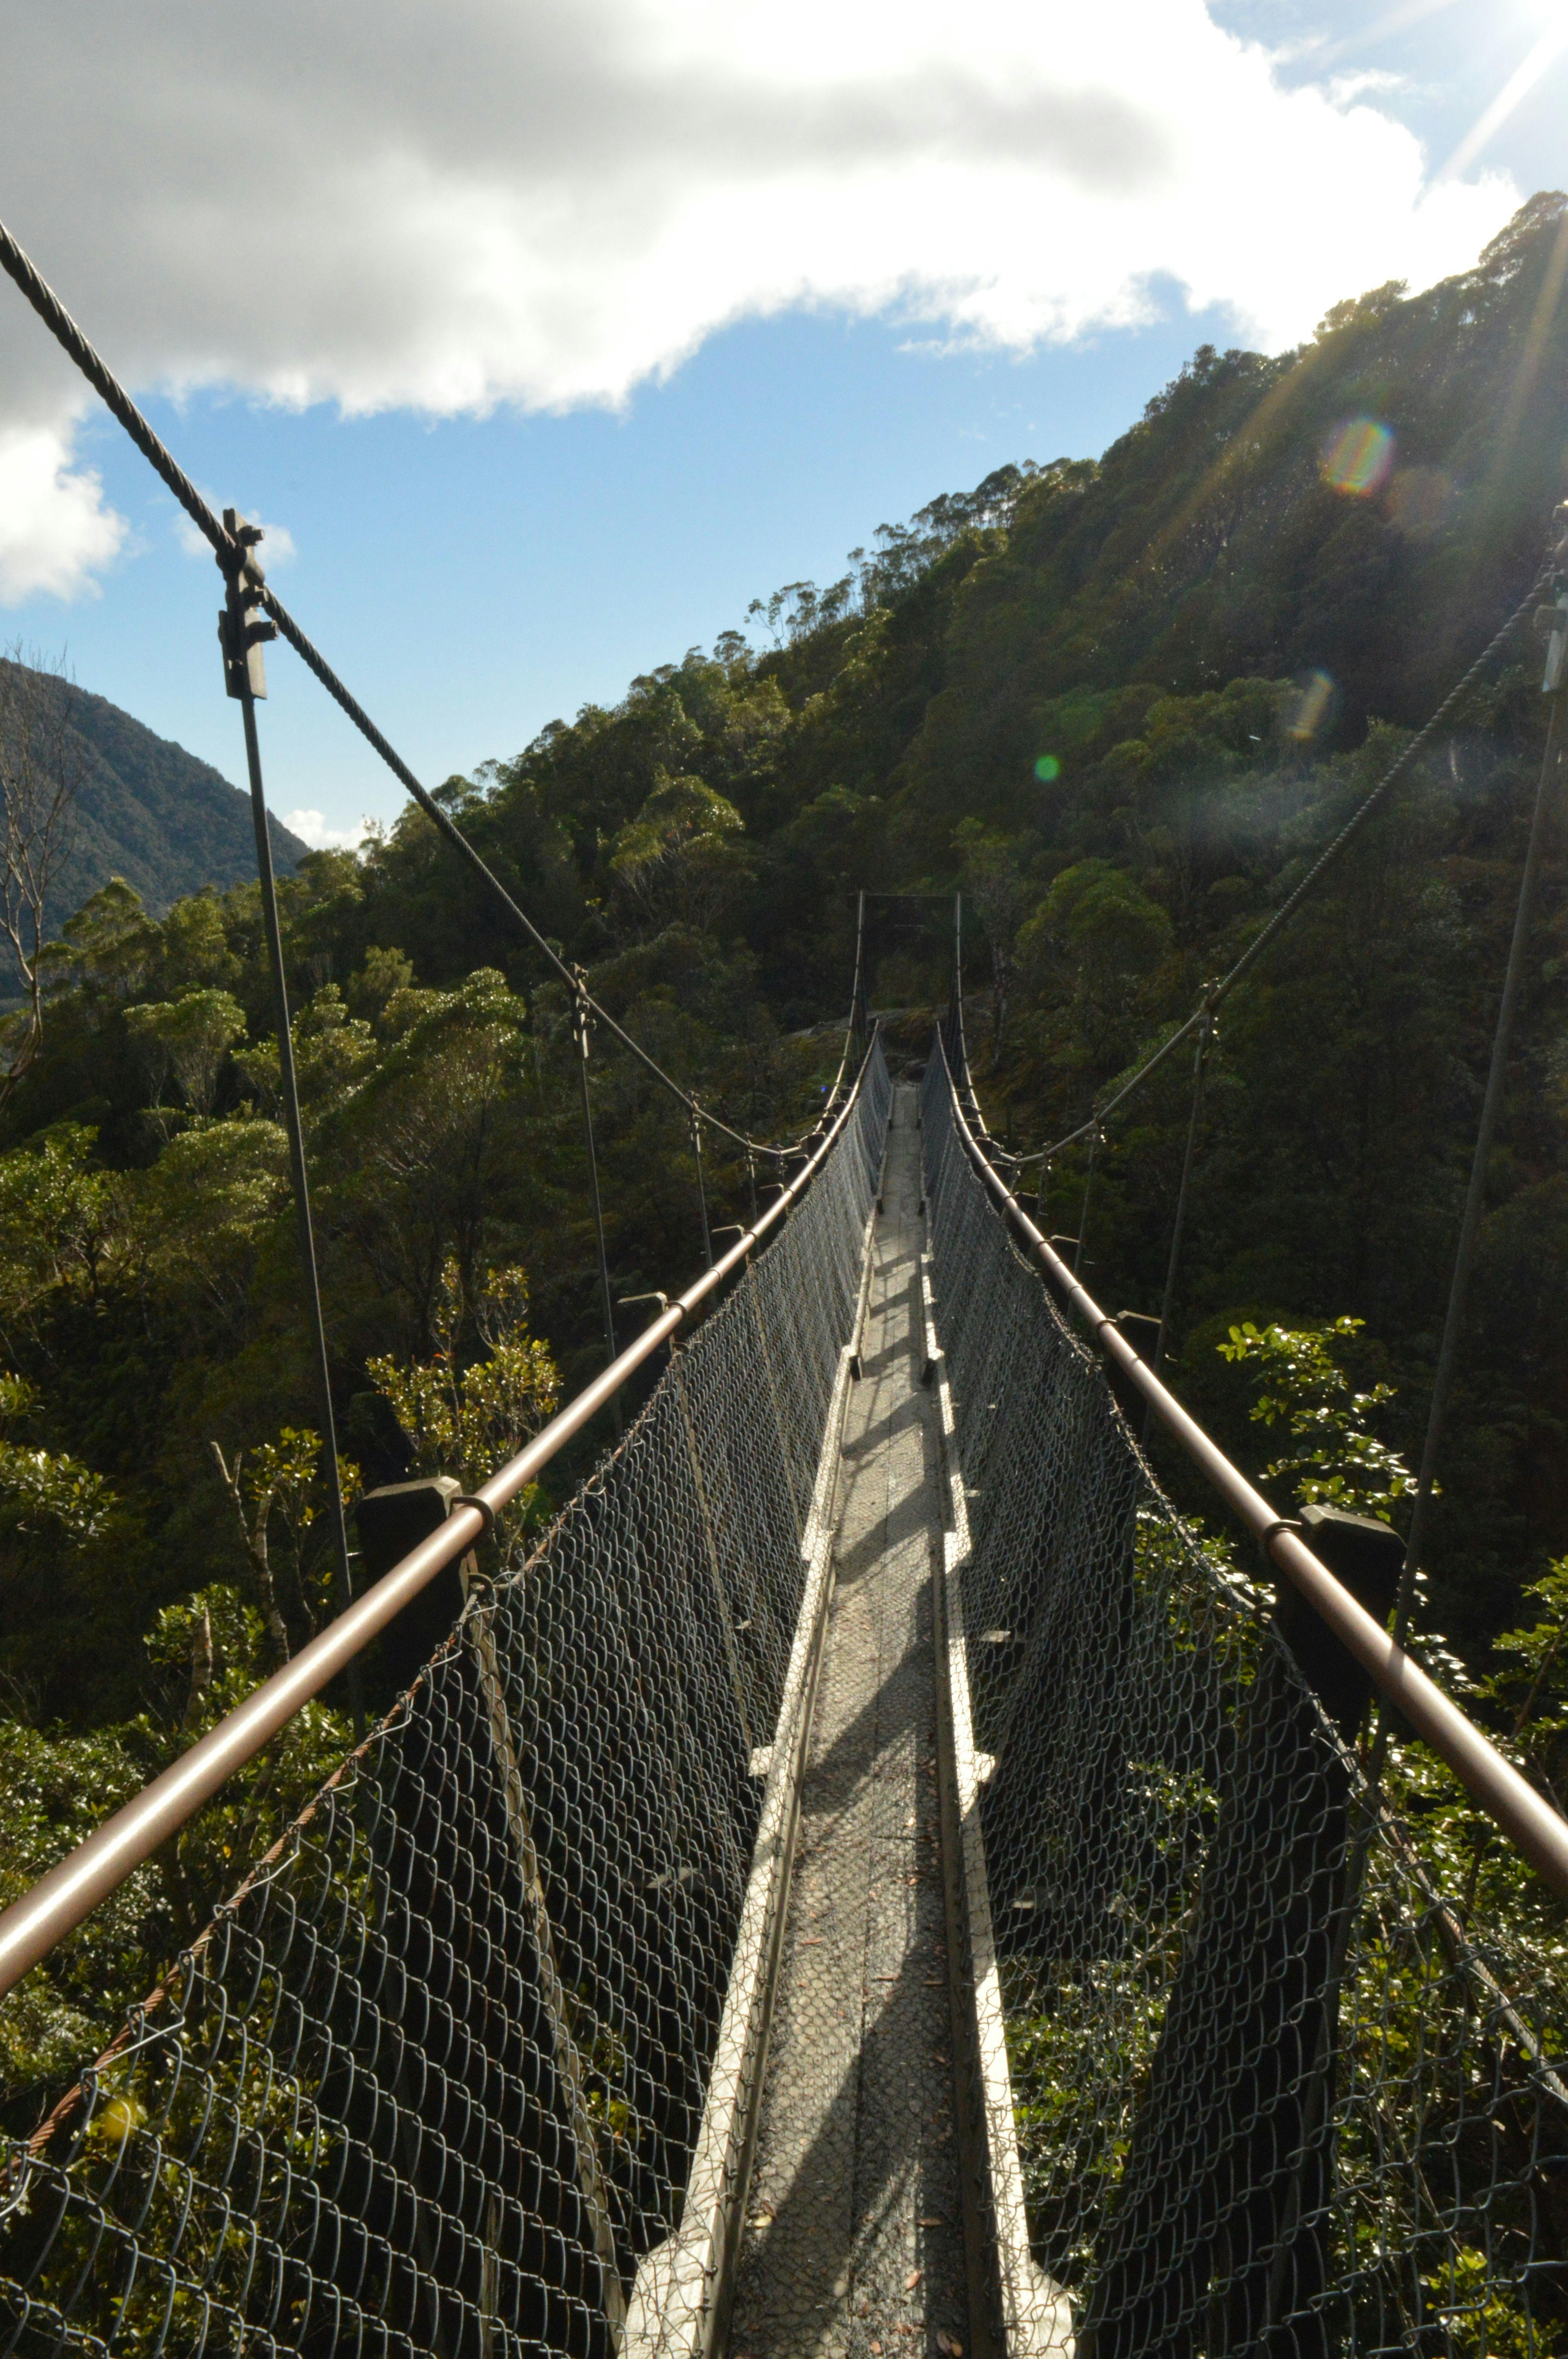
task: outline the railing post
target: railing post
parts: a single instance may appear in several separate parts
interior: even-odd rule
[[[1076,2359],[1184,2359],[1194,2349],[1267,2359],[1326,2359],[1334,2340],[1325,2305],[1340,1982],[1348,1933],[1351,1772],[1323,1730],[1318,1707],[1351,1744],[1371,1692],[1368,1678],[1298,1592],[1281,1581],[1273,1624],[1282,1646],[1266,1644],[1220,1793],[1216,1829],[1188,1940],[1134,2125],[1126,2168],[1108,2210]],[[1374,1519],[1309,1506],[1303,1514],[1314,1551],[1379,1619],[1392,1608],[1403,1551],[1398,1534]]]
[[[462,1485],[450,1476],[436,1476],[384,1486],[362,1495],[354,1510],[360,1543],[361,1588],[369,1588],[446,1521]],[[380,1669],[394,1695],[407,1689],[454,1626],[462,1610],[465,1585],[456,1563],[444,1567],[384,1632],[379,1642]]]

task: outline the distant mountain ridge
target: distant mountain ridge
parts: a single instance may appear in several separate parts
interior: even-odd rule
[[[71,753],[79,767],[75,844],[49,898],[49,930],[57,934],[65,919],[115,875],[136,888],[151,913],[162,918],[176,900],[210,884],[222,889],[255,876],[254,838],[248,797],[217,770],[101,696],[78,688],[72,699]],[[308,847],[271,815],[270,827],[275,864],[280,873],[291,873]]]

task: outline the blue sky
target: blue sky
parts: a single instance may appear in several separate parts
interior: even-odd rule
[[[845,0],[852,35],[802,103],[798,62],[769,54],[762,18],[733,43],[713,104],[756,116],[742,153],[712,166],[712,131],[662,127],[645,90],[670,90],[702,7],[604,0],[581,51],[513,56],[491,0],[464,0],[483,81],[559,93],[515,134],[529,172],[517,179],[484,91],[433,87],[428,11],[405,7],[409,73],[378,116],[355,81],[354,17],[302,103],[235,49],[202,55],[191,113],[257,71],[258,147],[272,159],[240,215],[214,203],[211,152],[186,137],[179,88],[103,71],[120,139],[96,143],[86,191],[59,195],[49,118],[64,55],[38,43],[0,108],[31,106],[27,138],[0,144],[0,212],[117,364],[198,484],[284,529],[276,586],[427,781],[515,752],[548,719],[618,695],[634,672],[712,639],[781,582],[833,578],[876,527],[1013,458],[1098,453],[1201,341],[1289,342],[1339,293],[1462,266],[1521,195],[1568,178],[1559,125],[1568,82],[1568,9],[1514,0],[1369,10],[1293,0],[1159,0],[1162,26],[1186,10],[1181,55],[1125,63],[1114,41],[1043,65],[1026,119],[1008,110],[1046,7],[1010,20],[1001,0],[975,13],[973,60],[934,18],[884,59],[885,15]],[[218,677],[215,568],[184,544],[169,499],[103,413],[80,406],[35,350],[42,332],[8,300],[0,345],[14,398],[0,413],[0,632],[52,654],[66,647],[79,679],[237,777],[238,724]],[[337,830],[396,810],[401,794],[287,651],[274,651],[264,737],[271,800]],[[1229,222],[1216,151],[1273,107],[1244,176],[1254,199]],[[1474,155],[1463,144],[1532,51],[1539,72]],[[313,153],[336,140],[356,169],[312,187]],[[652,75],[641,100],[620,86],[627,55]],[[14,467],[9,571],[3,515],[7,450]],[[1128,0],[1125,48],[1155,20]],[[265,139],[269,104],[303,143]]]

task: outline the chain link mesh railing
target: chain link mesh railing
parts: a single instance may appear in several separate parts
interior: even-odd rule
[[[50,2136],[13,2152],[0,2201],[0,2351],[9,2353],[429,2354],[452,2359],[681,2346],[708,2287],[704,2272],[656,2267],[678,2244],[730,1990],[769,1933],[756,1908],[758,1832],[780,1813],[767,1753],[791,1690],[820,1463],[842,1393],[890,1094],[879,1047],[840,1142],[782,1232],[673,1361],[633,1428],[530,1555],[470,1590],[460,1625],[389,1719],[341,1770],[131,2024],[128,2042],[88,2071]]]
[[[1377,1800],[1355,1747],[1365,1688],[1335,1715],[1332,1678],[1307,1682],[1316,1623],[1287,1595],[1275,1619],[1225,1544],[1184,1525],[1150,1474],[1096,1357],[1071,1335],[992,1207],[955,1129],[947,1070],[935,1054],[922,1095],[932,1285],[960,1493],[957,1570],[989,1921],[1007,2059],[989,2084],[991,2155],[1013,2154],[1027,2223],[1029,2292],[1007,2320],[1013,2352],[1076,2349],[1079,2359],[1153,2359],[1153,2354],[1544,2354],[1568,2351],[1568,1962],[1563,1909],[1519,1862],[1491,1877],[1509,1895],[1506,1927],[1463,1892],[1465,1854],[1432,1832],[1463,1821],[1464,1794],[1430,1755],[1397,1744]]]

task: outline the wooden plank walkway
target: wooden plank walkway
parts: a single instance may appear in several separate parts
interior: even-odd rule
[[[918,1276],[923,1231],[915,1090],[897,1088],[862,1345],[862,1375],[848,1407],[834,1596],[802,1800],[798,1847],[729,2352],[731,2359],[885,2359],[967,2349],[967,2318],[937,1804],[933,1581],[942,1560],[937,1447],[931,1398],[919,1386],[924,1356]]]

